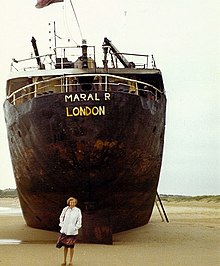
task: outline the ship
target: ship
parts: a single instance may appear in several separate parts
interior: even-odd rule
[[[12,68],[6,86],[6,98],[4,104],[4,110],[10,154],[17,190],[22,211],[26,224],[31,227],[46,230],[59,231],[59,216],[69,197],[73,196],[78,199],[78,207],[82,210],[83,220],[83,225],[80,230],[79,241],[86,243],[92,243],[113,244],[113,234],[142,226],[148,223],[151,216],[157,191],[162,162],[165,130],[166,104],[166,97],[161,70],[157,68],[153,55],[120,52],[110,39],[105,37],[101,46],[102,60],[100,67],[96,60],[97,51],[95,46],[89,46],[84,39],[81,45],[54,48],[54,53],[40,55],[35,37],[31,40],[34,52],[30,58],[20,60],[12,59]],[[27,67],[22,66],[27,63]]]

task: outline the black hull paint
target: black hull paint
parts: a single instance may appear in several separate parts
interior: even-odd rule
[[[83,212],[83,225],[80,235],[80,240],[84,242],[105,243],[111,243],[111,232],[118,232],[144,225],[149,221],[153,207],[159,179],[162,158],[164,139],[166,99],[164,95],[157,101],[128,93],[112,92],[109,100],[104,100],[105,92],[101,91],[95,95],[100,101],[89,100],[85,101],[65,102],[65,93],[45,95],[31,99],[20,105],[15,106],[6,101],[4,105],[10,152],[21,206],[27,225],[37,228],[57,231],[59,214],[66,203],[66,199],[70,196],[76,197]],[[95,115],[84,114],[76,116],[72,115],[73,107],[82,106],[90,107],[95,106],[105,106],[105,114]],[[87,95],[92,92],[83,92]]]

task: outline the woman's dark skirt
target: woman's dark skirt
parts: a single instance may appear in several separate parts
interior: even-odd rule
[[[69,248],[74,248],[76,240],[77,240],[77,235],[70,235],[60,234],[60,235],[57,241],[56,246],[57,248],[61,248],[63,246]]]

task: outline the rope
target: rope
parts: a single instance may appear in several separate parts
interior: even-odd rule
[[[78,43],[74,40],[71,30],[70,32],[70,28],[68,22],[66,10],[67,10],[66,4],[66,0],[65,3],[64,9],[63,12],[64,10],[63,15],[63,20],[65,25],[70,37],[75,44],[76,45],[78,46]]]
[[[83,38],[81,28],[78,20],[77,15],[74,8],[72,1],[73,0],[70,0],[70,3],[73,10],[74,14],[78,27],[80,34],[82,40]]]

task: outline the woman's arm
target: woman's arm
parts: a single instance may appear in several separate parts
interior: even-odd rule
[[[65,217],[67,209],[69,208],[67,207],[65,207],[62,211],[60,216],[59,219],[60,222],[59,225],[61,228],[64,222]]]
[[[78,217],[77,218],[75,227],[77,230],[81,228],[82,226],[82,216],[81,211],[82,210],[78,209]]]

